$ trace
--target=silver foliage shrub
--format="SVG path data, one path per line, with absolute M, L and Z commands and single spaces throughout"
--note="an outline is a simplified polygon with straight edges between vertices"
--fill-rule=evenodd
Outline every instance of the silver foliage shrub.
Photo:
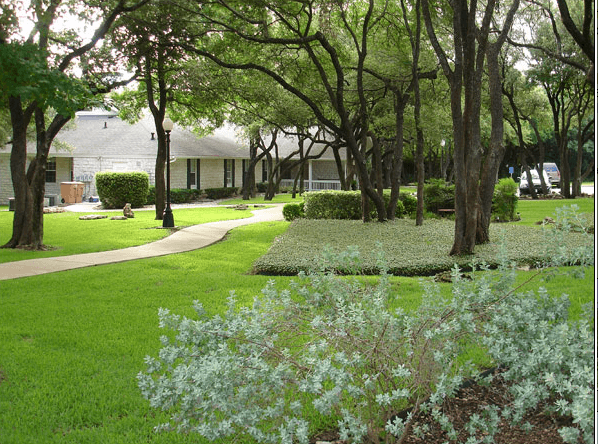
M 457 434 L 439 406 L 445 398 L 453 395 L 465 379 L 475 373 L 473 366 L 459 361 L 465 349 L 475 343 L 486 348 L 493 360 L 507 368 L 503 376 L 512 382 L 512 406 L 501 412 L 494 406 L 470 419 L 468 443 L 480 442 L 475 434 L 482 429 L 488 443 L 502 418 L 521 423 L 524 414 L 544 400 L 553 411 L 573 417 L 574 427 L 560 430 L 565 442 L 593 442 L 593 333 L 590 319 L 573 323 L 567 319 L 568 298 L 550 296 L 545 291 L 518 293 L 513 266 L 506 263 L 495 273 L 480 265 L 472 281 L 464 279 L 455 267 L 452 296 L 444 299 L 434 285 L 426 285 L 420 308 L 409 311 L 388 309 L 390 300 L 401 296 L 392 292 L 388 275 L 383 273 L 374 285 L 353 277 L 340 278 L 327 270 L 340 268 L 350 272 L 359 268 L 358 252 L 351 249 L 340 257 L 325 252 L 319 271 L 302 275 L 287 289 L 278 289 L 272 280 L 249 307 L 238 305 L 233 291 L 229 297 L 226 315 L 209 316 L 195 301 L 196 318 L 190 319 L 160 309 L 160 326 L 166 330 L 158 357 L 146 357 L 147 370 L 138 374 L 138 385 L 153 407 L 169 411 L 172 421 L 156 428 L 198 433 L 209 440 L 246 436 L 263 443 L 307 443 L 314 430 L 309 421 L 320 416 L 334 419 L 342 438 L 356 442 L 397 442 L 409 432 L 422 432 L 411 423 L 417 411 L 429 411 L 453 440 Z M 592 262 L 592 257 L 576 252 L 575 262 Z M 413 409 L 405 416 L 396 415 L 409 406 Z M 561 263 L 566 263 L 564 251 L 559 253 Z M 378 265 L 384 271 L 382 259 Z

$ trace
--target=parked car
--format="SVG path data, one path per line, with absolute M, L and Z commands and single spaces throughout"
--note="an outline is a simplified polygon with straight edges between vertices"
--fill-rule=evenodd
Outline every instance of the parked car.
M 544 163 L 543 166 L 544 171 L 547 173 L 550 179 L 551 184 L 556 185 L 560 184 L 560 172 L 556 164 L 554 163 Z
M 526 172 L 523 170 L 520 180 L 519 186 L 520 194 L 529 194 L 530 190 Z M 536 169 L 530 170 L 532 181 L 532 185 L 538 193 L 542 192 L 541 182 L 539 174 Z M 544 181 L 550 193 L 552 187 L 550 179 L 546 171 L 542 170 Z

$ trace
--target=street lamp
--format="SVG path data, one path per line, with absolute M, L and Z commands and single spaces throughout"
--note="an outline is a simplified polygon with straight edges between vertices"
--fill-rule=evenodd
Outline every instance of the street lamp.
M 170 118 L 165 118 L 163 122 L 163 128 L 166 133 L 166 144 L 167 152 L 166 156 L 167 174 L 167 195 L 166 206 L 163 217 L 163 228 L 174 228 L 174 220 L 171 207 L 170 179 L 170 134 L 173 128 L 173 122 Z

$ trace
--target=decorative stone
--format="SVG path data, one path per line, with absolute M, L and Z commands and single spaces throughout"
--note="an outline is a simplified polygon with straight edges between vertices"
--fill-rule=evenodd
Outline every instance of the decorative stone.
M 248 205 L 244 204 L 239 204 L 232 207 L 232 208 L 236 210 L 246 210 L 248 209 Z
M 114 216 L 109 219 L 111 220 L 127 220 L 128 218 L 124 216 Z
M 131 204 L 130 203 L 126 203 L 124 208 L 123 209 L 123 214 L 125 218 L 134 218 L 134 213 L 131 208 Z
M 45 214 L 62 213 L 66 211 L 64 208 L 58 207 L 44 207 L 43 209 L 43 213 Z
M 80 215 L 79 220 L 91 220 L 104 219 L 108 217 L 109 216 L 101 215 L 87 215 L 85 216 L 81 216 Z

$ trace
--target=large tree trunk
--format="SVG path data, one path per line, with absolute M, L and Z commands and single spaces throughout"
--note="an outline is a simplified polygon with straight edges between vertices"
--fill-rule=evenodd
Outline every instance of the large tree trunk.
M 395 216 L 397 203 L 400 195 L 400 191 L 401 177 L 403 165 L 404 141 L 404 113 L 408 99 L 408 95 L 403 95 L 398 91 L 394 91 L 395 101 L 394 107 L 395 115 L 395 137 L 393 153 L 391 164 L 392 166 L 390 179 L 391 187 L 391 193 L 387 211 L 389 219 L 393 220 Z
M 46 129 L 44 111 L 32 103 L 26 110 L 22 110 L 22 103 L 20 97 L 10 96 L 9 104 L 13 134 L 13 143 L 10 162 L 11 176 L 15 200 L 15 210 L 13 218 L 13 233 L 11 239 L 2 247 L 7 248 L 25 248 L 37 250 L 44 249 L 43 238 L 43 211 L 47 161 L 51 143 L 58 132 L 71 118 L 57 115 Z M 36 156 L 27 168 L 27 128 L 30 120 L 35 115 L 36 137 L 37 145 Z
M 505 146 L 503 142 L 504 135 L 502 95 L 501 80 L 498 57 L 500 49 L 495 43 L 488 47 L 487 55 L 490 96 L 491 130 L 489 152 L 485 159 L 480 182 L 479 202 L 480 210 L 478 214 L 478 218 L 476 238 L 476 244 L 482 244 L 490 241 L 489 230 L 491 217 L 493 196 L 499 168 L 504 156 L 505 150 Z

